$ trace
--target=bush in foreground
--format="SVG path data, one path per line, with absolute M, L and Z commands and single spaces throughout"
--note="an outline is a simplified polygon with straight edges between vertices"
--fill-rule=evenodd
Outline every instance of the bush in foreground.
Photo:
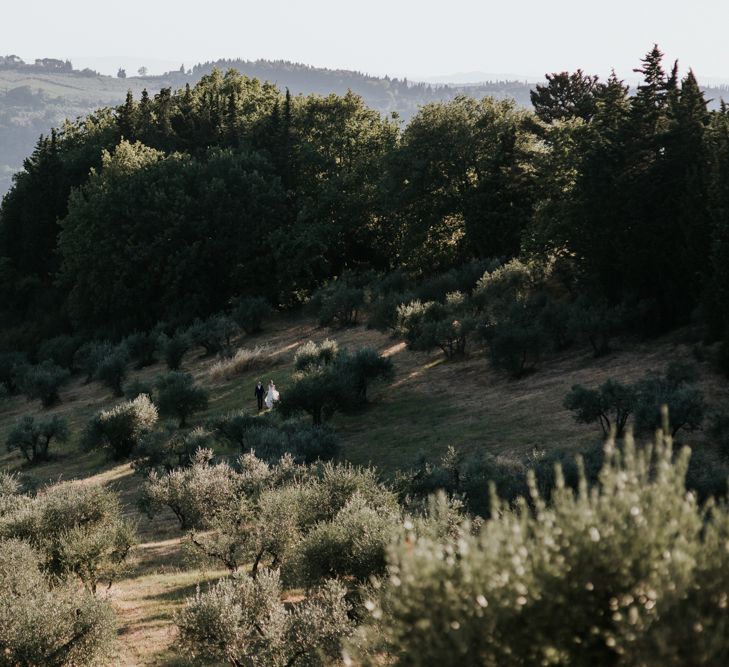
M 59 581 L 42 572 L 40 554 L 29 544 L 21 540 L 3 539 L 0 543 L 0 647 L 0 664 L 10 667 L 19 665 L 53 667 L 105 664 L 112 654 L 116 633 L 113 611 L 109 602 L 77 587 L 73 582 Z
M 149 516 L 153 516 L 164 506 L 169 507 L 178 519 L 181 529 L 204 528 L 220 513 L 228 507 L 235 506 L 239 485 L 239 481 L 233 469 L 225 463 L 212 465 L 212 451 L 199 449 L 195 454 L 191 465 L 186 468 L 177 468 L 161 474 L 153 471 L 149 474 L 144 490 L 141 505 Z
M 206 658 L 234 665 L 246 665 L 252 667 L 324 667 L 333 663 L 340 655 L 342 639 L 353 633 L 354 625 L 348 614 L 349 606 L 346 600 L 346 587 L 336 582 L 329 582 L 302 601 L 289 608 L 281 601 L 282 590 L 277 572 L 264 571 L 254 579 L 244 576 L 224 580 L 205 592 L 198 592 L 175 617 L 183 649 L 194 659 Z
M 590 489 L 584 481 L 576 493 L 558 481 L 549 506 L 533 491 L 531 508 L 524 501 L 512 509 L 504 505 L 475 535 L 465 523 L 456 539 L 437 539 L 413 526 L 405 529 L 389 557 L 390 576 L 366 605 L 373 612 L 365 635 L 373 652 L 388 656 L 388 665 L 469 664 L 509 666 L 546 664 L 579 665 L 723 665 L 729 660 L 729 559 L 725 556 L 729 535 L 729 509 L 723 505 L 699 506 L 694 495 L 686 491 L 684 480 L 690 455 L 684 450 L 674 459 L 670 438 L 662 438 L 653 446 L 638 452 L 629 440 L 621 452 L 609 445 L 598 485 Z
M 14 505 L 2 517 L 0 524 L 0 538 L 24 540 L 38 550 L 43 570 L 58 580 L 76 576 L 89 592 L 95 593 L 98 585 L 103 582 L 110 584 L 125 571 L 127 558 L 135 540 L 134 530 L 131 524 L 123 518 L 121 505 L 115 494 L 99 486 L 62 483 L 45 488 L 35 496 L 16 496 Z

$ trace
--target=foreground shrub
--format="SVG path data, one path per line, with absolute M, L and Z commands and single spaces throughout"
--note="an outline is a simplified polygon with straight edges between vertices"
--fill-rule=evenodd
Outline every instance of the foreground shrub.
M 247 563 L 252 563 L 251 574 L 255 576 L 260 567 L 281 568 L 292 583 L 317 584 L 319 576 L 341 575 L 362 577 L 381 571 L 387 539 L 383 536 L 398 513 L 395 495 L 378 482 L 372 470 L 328 463 L 315 467 L 299 466 L 287 455 L 275 464 L 268 464 L 250 453 L 240 458 L 240 473 L 236 474 L 240 494 L 235 501 L 219 506 L 205 523 L 206 533 L 192 533 L 191 543 L 200 555 L 224 565 L 234 572 Z M 318 560 L 306 564 L 306 570 L 302 569 L 303 545 L 312 529 L 328 535 L 325 549 L 317 551 L 317 541 L 309 542 L 306 553 Z
M 239 300 L 232 313 L 232 318 L 236 323 L 245 333 L 249 335 L 257 333 L 261 331 L 263 321 L 271 314 L 272 310 L 266 299 L 262 297 L 246 297 Z
M 350 577 L 360 582 L 367 582 L 370 577 L 384 574 L 387 548 L 395 534 L 400 522 L 400 514 L 393 508 L 372 505 L 356 493 L 330 521 L 317 523 L 297 544 L 287 565 L 287 575 L 290 580 L 312 586 L 325 579 L 333 577 Z
M 119 346 L 111 351 L 99 361 L 94 374 L 94 378 L 112 390 L 114 396 L 119 397 L 124 396 L 123 386 L 128 374 L 128 369 L 129 357 L 125 347 Z
M 346 601 L 346 587 L 332 581 L 289 609 L 281 601 L 282 592 L 278 574 L 274 572 L 262 572 L 254 579 L 244 576 L 223 580 L 206 592 L 198 592 L 194 598 L 189 598 L 184 609 L 175 618 L 183 648 L 190 657 L 196 660 L 203 658 L 226 662 L 232 665 L 248 665 L 252 667 L 282 667 L 291 666 L 324 667 L 336 661 L 341 654 L 341 640 L 353 633 L 354 625 L 348 614 L 349 606 Z
M 366 604 L 373 612 L 366 634 L 372 650 L 386 653 L 391 665 L 532 665 L 543 664 L 600 665 L 721 665 L 729 660 L 729 637 L 724 630 L 729 622 L 729 560 L 725 557 L 729 534 L 729 511 L 724 505 L 701 508 L 683 484 L 689 457 L 685 450 L 674 461 L 669 439 L 663 439 L 639 453 L 629 441 L 622 454 L 610 447 L 596 488 L 581 484 L 578 493 L 558 483 L 549 506 L 533 494 L 531 506 L 503 507 L 474 534 L 464 524 L 457 539 L 437 539 L 412 529 L 404 531 L 389 556 L 390 578 L 382 583 L 379 593 Z
M 115 494 L 99 486 L 64 483 L 48 487 L 33 497 L 23 496 L 14 510 L 0 519 L 0 537 L 25 540 L 40 552 L 43 569 L 49 574 L 57 578 L 76 576 L 90 592 L 94 593 L 101 582 L 110 584 L 126 570 L 126 560 L 135 541 L 133 526 L 123 518 L 121 506 Z
M 146 394 L 142 394 L 133 400 L 125 402 L 113 408 L 101 411 L 91 419 L 84 432 L 81 439 L 82 448 L 88 451 L 99 449 L 106 449 L 114 460 L 121 460 L 129 457 L 139 445 L 142 439 L 154 426 L 158 420 L 158 414 L 157 409 Z
M 39 399 L 44 408 L 51 407 L 60 401 L 60 389 L 68 380 L 70 376 L 69 371 L 46 361 L 36 366 L 30 367 L 23 372 L 19 387 L 29 400 Z
M 191 374 L 178 371 L 172 371 L 165 376 L 158 378 L 155 384 L 157 392 L 157 403 L 162 414 L 176 417 L 181 428 L 187 426 L 187 419 L 196 412 L 206 409 L 208 404 L 208 391 L 195 383 Z
M 67 421 L 61 417 L 55 416 L 36 421 L 33 416 L 27 415 L 17 422 L 7 437 L 6 444 L 8 452 L 19 450 L 29 463 L 33 464 L 47 460 L 50 444 L 52 440 L 62 443 L 68 441 L 69 431 Z
M 30 544 L 19 540 L 0 540 L 0 645 L 2 649 L 0 664 L 8 667 L 22 665 L 40 665 L 54 667 L 107 664 L 112 655 L 116 633 L 113 611 L 108 601 L 100 599 L 71 583 L 56 580 L 41 571 L 41 556 Z
M 257 346 L 251 349 L 239 348 L 231 357 L 221 359 L 216 362 L 210 367 L 209 374 L 213 380 L 228 380 L 238 376 L 248 371 L 263 368 L 270 368 L 273 364 L 274 356 L 268 346 Z

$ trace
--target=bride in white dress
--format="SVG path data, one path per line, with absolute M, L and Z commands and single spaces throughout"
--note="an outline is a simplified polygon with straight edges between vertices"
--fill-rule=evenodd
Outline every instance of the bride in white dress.
M 274 402 L 279 400 L 279 393 L 276 388 L 272 380 L 269 381 L 267 396 L 266 394 L 265 403 L 270 410 L 273 406 Z

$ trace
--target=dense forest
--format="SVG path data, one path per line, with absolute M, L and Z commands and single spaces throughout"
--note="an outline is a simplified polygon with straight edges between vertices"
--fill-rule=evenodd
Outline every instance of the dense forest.
M 0 57 L 0 195 L 11 189 L 11 175 L 21 168 L 23 160 L 31 151 L 39 135 L 48 133 L 51 127 L 60 125 L 66 118 L 75 119 L 102 107 L 121 103 L 129 89 L 139 96 L 145 87 L 152 95 L 164 88 L 174 89 L 197 83 L 202 77 L 216 69 L 223 71 L 233 68 L 249 77 L 273 82 L 282 89 L 288 88 L 293 94 L 344 94 L 350 89 L 363 98 L 368 105 L 386 115 L 395 112 L 406 121 L 415 114 L 419 106 L 429 102 L 449 100 L 460 94 L 468 93 L 477 96 L 512 97 L 522 106 L 529 106 L 529 86 L 523 82 L 507 81 L 485 83 L 473 86 L 433 86 L 385 77 L 379 78 L 352 71 L 319 68 L 286 61 L 269 61 L 221 60 L 152 76 L 147 74 L 136 76 L 120 68 L 118 77 L 103 76 L 87 68 L 82 70 L 75 69 L 71 62 L 50 58 L 37 59 L 31 64 L 13 55 Z
M 676 65 L 666 73 L 657 47 L 642 60 L 643 81 L 633 96 L 615 75 L 604 82 L 583 73 L 552 75 L 532 92 L 533 114 L 509 102 L 464 97 L 424 106 L 405 127 L 369 108 L 358 95 L 296 96 L 231 70 L 205 75 L 197 85 L 133 99 L 67 124 L 41 139 L 1 205 L 0 228 L 3 346 L 27 347 L 65 331 L 116 337 L 166 321 L 181 325 L 224 309 L 237 298 L 262 295 L 275 306 L 293 306 L 332 280 L 366 272 L 404 271 L 414 276 L 453 269 L 474 260 L 524 258 L 553 262 L 561 273 L 562 288 L 613 308 L 627 304 L 642 311 L 641 325 L 658 332 L 701 316 L 716 338 L 727 334 L 727 179 L 729 114 L 724 106 L 711 113 L 691 71 L 681 78 Z

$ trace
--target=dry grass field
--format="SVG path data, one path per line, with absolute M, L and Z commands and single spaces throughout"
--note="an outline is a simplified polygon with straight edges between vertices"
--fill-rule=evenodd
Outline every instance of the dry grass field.
M 376 466 L 385 478 L 415 462 L 420 453 L 436 460 L 450 445 L 465 452 L 483 450 L 520 457 L 535 449 L 576 448 L 599 437 L 595 427 L 576 424 L 562 405 L 564 395 L 575 382 L 591 386 L 610 378 L 626 381 L 638 379 L 651 370 L 662 371 L 672 359 L 691 359 L 691 345 L 682 341 L 680 334 L 651 342 L 619 341 L 613 354 L 596 360 L 586 348 L 547 359 L 534 374 L 515 382 L 492 370 L 487 360 L 478 352 L 463 361 L 446 363 L 440 354 L 410 353 L 402 342 L 363 327 L 340 330 L 322 329 L 311 318 L 278 318 L 271 321 L 263 334 L 235 342 L 243 349 L 266 344 L 268 364 L 227 377 L 209 372 L 216 360 L 195 351 L 187 356 L 183 367 L 211 391 L 209 410 L 194 417 L 196 423 L 234 409 L 256 410 L 253 389 L 256 379 L 273 380 L 283 395 L 290 384 L 294 349 L 309 340 L 336 339 L 343 347 L 373 346 L 394 360 L 396 375 L 391 384 L 374 388 L 367 409 L 355 415 L 337 416 L 333 421 L 342 438 L 342 458 L 358 464 Z M 115 399 L 97 383 L 85 385 L 77 378 L 62 390 L 62 402 L 47 412 L 67 417 L 74 436 L 69 443 L 55 451 L 53 460 L 31 469 L 23 466 L 19 455 L 0 451 L 0 468 L 18 472 L 26 481 L 37 484 L 70 479 L 105 485 L 119 493 L 129 516 L 137 521 L 139 540 L 130 574 L 108 590 L 119 617 L 119 665 L 189 665 L 175 650 L 174 613 L 197 588 L 225 574 L 191 565 L 184 555 L 183 536 L 172 514 L 150 520 L 136 508 L 143 480 L 126 464 L 110 464 L 100 453 L 79 453 L 76 440 L 84 425 L 96 411 L 114 404 Z M 0 404 L 0 444 L 18 417 L 42 412 L 40 406 L 17 397 Z M 711 371 L 708 363 L 697 363 L 701 374 L 700 385 L 711 404 L 729 404 L 729 386 Z M 130 376 L 150 380 L 165 370 L 160 364 Z M 697 447 L 702 445 L 700 434 L 689 437 Z

